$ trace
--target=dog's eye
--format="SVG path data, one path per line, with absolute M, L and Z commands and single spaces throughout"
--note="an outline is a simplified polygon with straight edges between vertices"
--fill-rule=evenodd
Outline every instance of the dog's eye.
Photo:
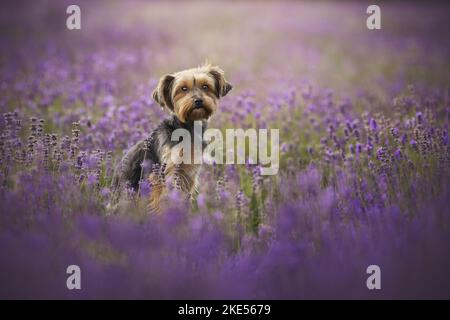
M 185 86 L 184 86 L 180 89 L 183 91 L 187 91 L 189 89 Z
M 206 85 L 204 85 L 201 87 L 205 90 L 208 90 L 209 88 L 209 86 L 205 84 Z

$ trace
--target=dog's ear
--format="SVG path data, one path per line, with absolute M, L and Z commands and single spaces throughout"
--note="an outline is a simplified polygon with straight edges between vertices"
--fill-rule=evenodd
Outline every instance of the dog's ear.
M 157 86 L 154 90 L 152 96 L 155 101 L 162 107 L 166 106 L 168 108 L 172 111 L 173 111 L 173 103 L 171 97 L 172 92 L 172 88 L 175 77 L 171 75 L 163 75 L 165 76 L 161 77 Z
M 215 82 L 216 90 L 216 94 L 218 98 L 223 97 L 232 89 L 232 85 L 228 82 L 226 80 L 224 76 L 224 71 L 218 67 L 216 66 L 212 66 L 210 67 L 209 68 L 209 74 L 214 78 Z

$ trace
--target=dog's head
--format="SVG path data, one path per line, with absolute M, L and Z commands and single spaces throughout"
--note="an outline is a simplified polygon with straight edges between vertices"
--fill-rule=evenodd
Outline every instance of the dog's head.
M 207 64 L 203 66 L 178 72 L 161 77 L 157 86 L 153 93 L 154 100 L 162 107 L 166 107 L 177 116 L 182 123 L 198 120 L 207 120 L 217 109 L 219 99 L 227 94 L 232 88 L 231 84 L 226 81 L 223 70 L 218 67 Z

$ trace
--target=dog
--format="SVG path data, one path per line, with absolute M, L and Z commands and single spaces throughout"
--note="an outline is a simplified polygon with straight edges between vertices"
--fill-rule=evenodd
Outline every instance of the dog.
M 171 140 L 172 133 L 177 129 L 183 128 L 189 131 L 193 144 L 194 134 L 194 121 L 202 121 L 202 134 L 207 127 L 207 123 L 213 114 L 217 112 L 219 99 L 225 96 L 232 89 L 232 85 L 225 79 L 224 71 L 220 67 L 207 64 L 197 67 L 162 76 L 152 94 L 154 100 L 160 107 L 168 111 L 172 116 L 162 121 L 150 135 L 133 146 L 125 155 L 116 168 L 113 176 L 112 187 L 116 194 L 125 187 L 138 191 L 140 181 L 145 178 L 149 180 L 151 188 L 149 203 L 149 212 L 160 212 L 160 202 L 167 190 L 166 185 L 166 178 L 171 176 L 177 189 L 191 197 L 198 192 L 198 177 L 200 165 L 189 163 L 174 164 L 171 158 L 172 148 L 178 143 Z M 201 136 L 202 142 L 202 148 L 206 147 Z M 146 165 L 142 166 L 145 160 Z

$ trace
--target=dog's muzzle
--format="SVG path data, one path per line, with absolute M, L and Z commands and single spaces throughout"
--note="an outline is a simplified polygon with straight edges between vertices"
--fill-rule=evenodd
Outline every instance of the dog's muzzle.
M 194 102 L 194 108 L 202 108 L 203 106 L 203 100 L 201 99 L 195 99 Z

